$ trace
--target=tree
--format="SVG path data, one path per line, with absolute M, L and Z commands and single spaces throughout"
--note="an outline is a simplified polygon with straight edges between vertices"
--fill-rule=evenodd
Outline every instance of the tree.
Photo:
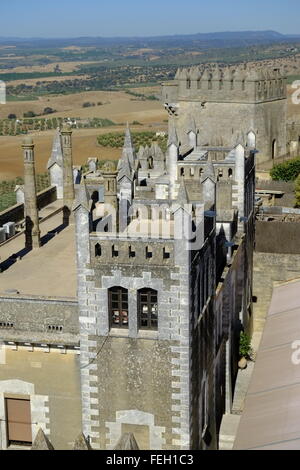
M 30 111 L 26 112 L 23 114 L 24 118 L 27 118 L 36 117 L 36 115 L 33 111 Z
M 62 73 L 62 71 L 59 65 L 57 64 L 54 68 L 54 73 Z
M 55 112 L 55 110 L 50 107 L 46 107 L 45 109 L 44 107 L 43 114 L 51 114 Z
M 8 117 L 8 119 L 12 120 L 16 119 L 16 115 L 14 114 L 9 114 Z
M 295 189 L 296 203 L 296 207 L 300 207 L 300 174 L 299 174 L 295 182 Z
M 300 173 L 300 158 L 296 158 L 298 159 L 289 160 L 283 163 L 275 165 L 273 169 L 271 170 L 270 174 L 273 180 L 292 181 L 294 181 Z

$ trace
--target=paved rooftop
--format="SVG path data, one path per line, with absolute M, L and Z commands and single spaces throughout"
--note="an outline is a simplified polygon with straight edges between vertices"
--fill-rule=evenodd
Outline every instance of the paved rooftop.
M 295 354 L 296 359 L 300 359 L 300 350 L 300 279 L 275 286 L 263 336 L 246 399 L 245 406 L 238 430 L 234 450 L 248 449 L 259 450 L 300 450 L 300 364 L 296 365 L 291 356 Z
M 25 240 L 25 235 L 23 234 L 0 247 L 0 266 L 5 269 L 0 275 L 0 295 L 11 289 L 15 289 L 19 291 L 21 295 L 34 295 L 52 297 L 76 297 L 77 293 L 76 266 L 75 233 L 75 226 L 70 226 L 65 229 L 62 225 L 62 212 L 40 224 L 41 235 L 43 244 L 42 248 L 26 253 L 24 248 Z M 16 261 L 10 258 L 14 253 L 20 260 Z M 44 216 L 49 214 L 43 213 Z

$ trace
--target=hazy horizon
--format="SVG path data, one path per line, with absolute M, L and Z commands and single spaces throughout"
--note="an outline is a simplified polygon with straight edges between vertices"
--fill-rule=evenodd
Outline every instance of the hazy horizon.
M 0 35 L 0 39 L 44 39 L 54 40 L 65 39 L 92 38 L 114 39 L 115 38 L 151 38 L 169 36 L 167 37 L 178 36 L 190 36 L 201 34 L 215 34 L 228 33 L 232 34 L 237 33 L 257 33 L 261 33 L 270 31 L 278 33 L 282 35 L 289 36 L 300 36 L 300 32 L 298 33 L 293 32 L 289 33 L 284 33 L 278 30 L 264 29 L 256 30 L 243 29 L 239 30 L 227 30 L 211 31 L 203 32 L 197 31 L 181 33 L 158 34 L 136 35 L 132 34 L 132 35 L 98 35 L 62 36 L 30 36 Z
M 177 0 L 152 0 L 151 3 L 143 4 L 138 0 L 127 0 L 126 2 L 119 0 L 104 4 L 98 0 L 87 0 L 83 2 L 76 0 L 53 0 L 47 3 L 41 3 L 36 0 L 15 0 L 0 6 L 0 25 L 1 37 L 14 38 L 38 38 L 47 39 L 89 37 L 101 37 L 105 38 L 124 37 L 148 37 L 208 33 L 258 31 L 266 31 L 270 30 L 286 34 L 296 35 L 300 33 L 299 23 L 300 9 L 300 0 L 287 0 L 283 4 L 282 0 L 254 0 L 250 3 L 242 2 L 235 0 L 215 0 L 208 2 L 201 0 L 189 0 L 185 2 Z

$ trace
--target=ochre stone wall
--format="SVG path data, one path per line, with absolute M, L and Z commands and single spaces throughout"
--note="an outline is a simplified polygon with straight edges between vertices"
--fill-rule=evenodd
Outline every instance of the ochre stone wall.
M 24 347 L 12 351 L 7 346 L 4 351 L 2 346 L 0 365 L 0 410 L 4 409 L 4 398 L 6 393 L 17 395 L 29 394 L 31 405 L 32 431 L 33 437 L 41 426 L 56 450 L 72 449 L 75 440 L 81 431 L 81 406 L 79 357 L 74 351 L 63 354 L 53 351 L 49 353 L 36 350 L 32 352 Z M 5 448 L 6 437 L 3 427 L 1 435 L 0 449 Z
M 300 222 L 260 221 L 256 221 L 256 252 L 273 253 L 296 254 L 300 253 Z
M 253 293 L 257 300 L 253 305 L 254 309 L 254 331 L 262 331 L 265 323 L 265 319 L 269 308 L 273 290 L 273 281 L 286 281 L 300 277 L 300 254 L 287 254 L 271 253 L 255 252 L 254 257 L 254 280 Z
M 180 106 L 176 123 L 176 127 L 179 139 L 183 144 L 187 143 L 186 131 L 191 115 L 195 120 L 196 127 L 201 130 L 198 136 L 198 145 L 222 145 L 226 147 L 231 148 L 235 146 L 237 142 L 237 138 L 243 136 L 243 140 L 247 141 L 247 135 L 250 130 L 254 131 L 256 135 L 256 148 L 260 150 L 257 159 L 258 163 L 270 160 L 272 157 L 272 141 L 276 140 L 277 156 L 281 156 L 286 154 L 286 99 L 259 104 L 243 103 L 238 103 L 206 102 L 203 108 L 200 101 L 180 101 Z

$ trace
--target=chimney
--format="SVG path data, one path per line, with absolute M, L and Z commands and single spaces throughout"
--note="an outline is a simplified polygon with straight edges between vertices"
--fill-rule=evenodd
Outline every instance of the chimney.
M 24 171 L 25 213 L 25 247 L 28 249 L 35 249 L 41 247 L 39 224 L 36 190 L 35 168 L 34 155 L 34 144 L 32 138 L 28 136 L 23 140 L 22 146 L 24 157 Z

